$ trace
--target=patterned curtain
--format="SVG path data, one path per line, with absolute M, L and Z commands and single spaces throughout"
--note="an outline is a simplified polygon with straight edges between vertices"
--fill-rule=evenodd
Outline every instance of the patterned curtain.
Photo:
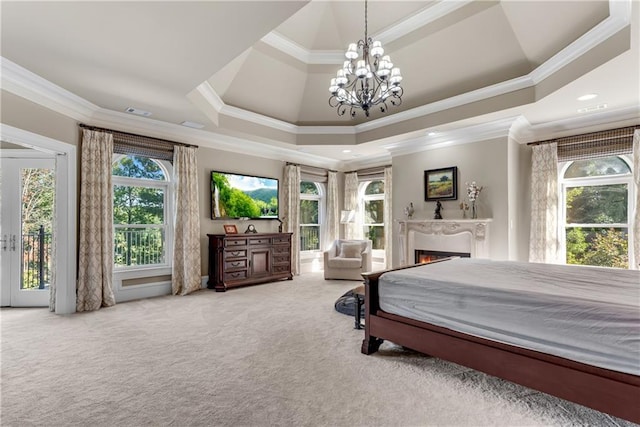
M 385 268 L 388 269 L 392 268 L 392 260 L 393 222 L 392 189 L 392 166 L 387 166 L 384 170 L 384 214 L 383 216 L 384 220 L 385 252 Z
M 326 213 L 326 228 L 324 249 L 328 248 L 333 242 L 335 240 L 339 238 L 340 216 L 338 191 L 337 172 L 332 171 L 328 171 L 327 184 Z
M 283 192 L 284 205 L 282 211 L 283 219 L 282 219 L 284 231 L 293 233 L 292 238 L 291 264 L 292 274 L 298 275 L 300 271 L 300 201 L 300 167 L 296 165 L 286 165 L 284 169 Z
M 355 218 L 356 218 L 355 222 L 346 224 L 346 230 L 345 239 L 361 239 L 363 234 L 361 225 L 359 226 L 360 221 L 358 197 L 358 187 L 359 185 L 357 172 L 345 173 L 345 183 L 344 206 L 344 210 L 352 210 L 356 213 Z
M 633 172 L 636 196 L 634 223 L 633 224 L 633 235 L 634 237 L 633 246 L 635 262 L 632 267 L 634 269 L 640 269 L 640 130 L 635 130 L 633 138 Z
M 113 136 L 108 133 L 83 129 L 83 135 L 81 153 L 79 225 L 79 259 L 76 310 L 80 312 L 96 310 L 100 308 L 115 305 L 115 300 L 112 288 L 113 256 L 113 225 L 112 168 Z
M 558 233 L 558 169 L 557 146 L 555 142 L 533 146 L 532 171 L 531 206 L 530 252 L 529 257 L 529 262 L 558 263 L 559 244 Z
M 174 295 L 186 295 L 201 288 L 201 280 L 200 276 L 201 266 L 199 206 L 196 147 L 174 146 L 173 165 L 175 181 L 175 219 L 172 274 L 172 291 Z

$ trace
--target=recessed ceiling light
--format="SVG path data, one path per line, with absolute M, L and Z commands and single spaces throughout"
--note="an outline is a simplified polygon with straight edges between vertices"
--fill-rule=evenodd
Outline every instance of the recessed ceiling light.
M 589 93 L 591 94 L 586 94 L 581 96 L 576 99 L 579 101 L 585 101 L 593 99 L 597 97 L 598 95 L 594 93 Z
M 184 121 L 180 124 L 186 127 L 188 127 L 197 129 L 201 129 L 205 127 L 205 125 L 199 123 L 188 121 Z
M 607 108 L 607 104 L 598 104 L 600 105 L 591 106 L 583 108 L 578 109 L 577 112 L 580 113 L 584 113 L 596 111 L 605 109 Z
M 145 111 L 137 108 L 131 107 L 127 107 L 125 110 L 125 112 L 142 116 L 147 117 L 151 116 L 152 114 L 151 112 Z
M 435 131 L 431 131 L 426 135 L 430 136 L 434 136 L 438 133 Z
M 349 153 L 353 150 L 347 149 L 341 151 L 344 153 Z

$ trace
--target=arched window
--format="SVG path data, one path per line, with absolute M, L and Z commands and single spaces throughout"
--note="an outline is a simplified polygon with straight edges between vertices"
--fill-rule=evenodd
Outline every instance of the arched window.
M 633 177 L 629 159 L 622 155 L 560 163 L 561 205 L 561 224 L 567 264 L 591 265 L 624 268 L 629 268 L 632 248 L 630 244 L 632 199 L 633 189 Z
M 172 220 L 170 175 L 169 171 L 171 167 L 170 163 L 139 156 L 116 155 L 112 168 L 114 240 L 114 264 L 116 269 L 131 269 L 155 266 L 169 266 L 171 262 L 172 236 Z
M 324 192 L 321 184 L 309 181 L 301 181 L 300 186 L 300 251 L 319 251 L 321 248 L 322 234 L 323 200 Z
M 375 180 L 362 183 L 360 187 L 361 188 L 360 195 L 361 206 L 360 211 L 362 215 L 361 222 L 363 226 L 363 234 L 365 238 L 371 240 L 373 250 L 384 250 L 385 239 L 384 236 L 384 181 L 380 180 Z

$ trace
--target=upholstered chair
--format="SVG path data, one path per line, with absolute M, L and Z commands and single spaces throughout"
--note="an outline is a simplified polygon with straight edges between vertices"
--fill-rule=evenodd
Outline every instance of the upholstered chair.
M 372 244 L 371 240 L 344 240 L 340 239 L 334 241 L 332 245 L 324 252 L 324 279 L 363 280 L 361 273 L 372 271 Z

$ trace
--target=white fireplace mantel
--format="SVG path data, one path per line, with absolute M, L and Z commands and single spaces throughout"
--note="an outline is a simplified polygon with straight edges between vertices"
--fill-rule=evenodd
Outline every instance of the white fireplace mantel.
M 472 258 L 489 258 L 489 226 L 492 219 L 457 219 L 453 220 L 445 219 L 439 220 L 418 219 L 398 220 L 399 227 L 400 259 L 400 266 L 415 264 L 415 249 L 451 252 L 469 253 Z

